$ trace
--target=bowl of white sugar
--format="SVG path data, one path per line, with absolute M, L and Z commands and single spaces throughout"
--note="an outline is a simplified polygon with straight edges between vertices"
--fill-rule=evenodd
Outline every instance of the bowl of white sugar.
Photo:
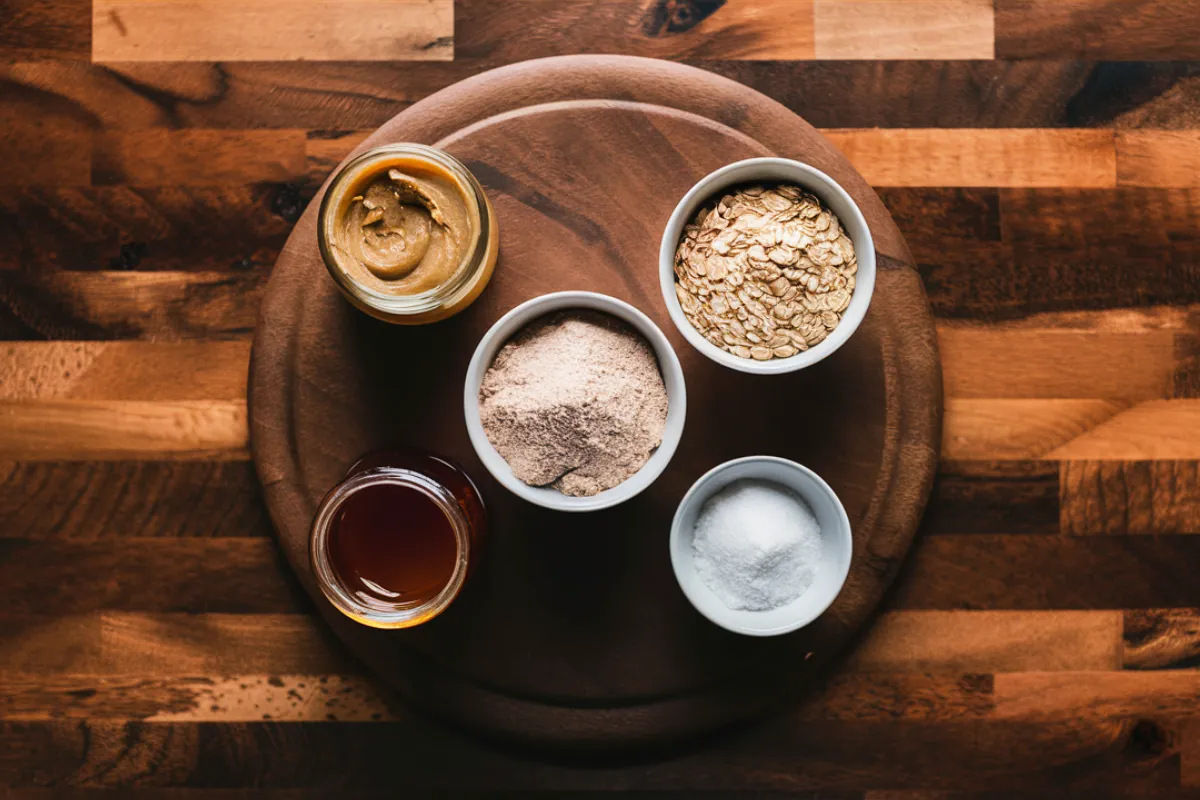
M 712 622 L 735 633 L 758 636 L 780 635 L 802 628 L 817 619 L 836 599 L 848 575 L 852 553 L 850 521 L 840 500 L 830 486 L 813 471 L 791 460 L 768 456 L 752 456 L 723 463 L 702 476 L 685 495 L 676 512 L 670 534 L 670 554 L 677 581 L 692 605 Z

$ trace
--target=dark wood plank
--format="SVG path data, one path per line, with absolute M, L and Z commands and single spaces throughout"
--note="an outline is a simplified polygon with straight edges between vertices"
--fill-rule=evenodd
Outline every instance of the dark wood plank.
M 523 759 L 469 741 L 424 722 L 368 723 L 134 723 L 65 721 L 1 724 L 0 736 L 9 746 L 0 752 L 0 779 L 11 786 L 95 787 L 160 786 L 294 788 L 330 791 L 395 787 L 398 774 L 409 791 L 453 790 L 529 791 L 535 788 L 742 791 L 858 790 L 863 785 L 921 789 L 1013 789 L 1051 785 L 1062 789 L 1149 790 L 1179 787 L 1179 754 L 1134 737 L 1132 724 L 1090 721 L 1053 725 L 977 722 L 940 723 L 835 721 L 820 725 L 784 719 L 755 731 L 723 738 L 720 745 L 646 764 L 608 766 L 599 770 Z
M 992 319 L 1016 318 L 1036 313 L 1200 302 L 1200 226 L 1200 193 L 1190 190 L 1124 188 L 1112 190 L 1004 189 L 998 192 L 1001 240 L 963 235 L 962 222 L 952 227 L 952 236 L 939 238 L 929 225 L 902 216 L 898 224 L 907 232 L 936 312 L 941 316 Z M 955 219 L 975 220 L 976 229 L 989 233 L 987 210 L 971 214 L 980 201 L 972 195 L 942 196 L 956 211 Z M 1133 239 L 1145 244 L 1130 248 Z M 904 208 L 892 194 L 892 204 Z
M 1111 59 L 1200 59 L 1200 45 L 1193 34 L 1200 23 L 1200 4 L 1194 0 L 1141 0 L 1133 4 L 1121 0 L 996 0 L 995 33 L 997 58 L 1054 58 L 1069 57 Z
M 81 114 L 68 98 L 45 92 L 38 87 L 6 85 L 0 105 L 0 187 L 37 186 L 57 186 L 70 187 L 85 186 L 90 183 L 92 152 L 92 138 L 85 115 Z
M 110 541 L 89 541 L 0 539 L 0 596 L 8 613 L 68 614 L 102 610 L 224 612 L 288 612 L 310 608 L 292 576 L 286 572 L 274 542 L 263 539 L 139 539 L 123 538 Z M 47 586 L 63 587 L 53 592 L 46 591 Z
M 1074 535 L 1160 535 L 1200 533 L 1200 463 L 1193 461 L 1169 461 L 1066 461 L 1062 467 L 1061 525 L 1063 533 Z
M 0 59 L 11 60 L 36 58 L 57 59 L 89 59 L 91 51 L 90 2 L 86 0 L 3 0 L 0 4 Z
M 924 534 L 1055 534 L 1059 532 L 1059 472 L 1056 462 L 1011 461 L 1007 462 L 958 462 L 942 464 L 920 529 Z
M 819 128 L 901 127 L 906 128 L 1046 128 L 1066 126 L 1196 128 L 1195 89 L 1200 66 L 1194 63 L 1099 63 L 1084 61 L 700 61 L 692 63 L 745 84 L 787 105 Z M 373 129 L 424 96 L 500 62 L 460 58 L 448 64 L 345 62 L 122 63 L 101 67 L 78 61 L 0 64 L 0 103 L 11 104 L 20 92 L 32 93 L 43 108 L 75 109 L 81 123 L 91 120 L 105 130 L 162 127 L 243 129 L 264 128 Z
M 1084 537 L 973 535 L 923 537 L 914 547 L 890 601 L 890 607 L 908 609 L 1099 609 L 1200 607 L 1200 581 L 1195 581 L 1195 565 L 1200 557 L 1200 536 L 1106 536 Z
M 254 329 L 260 293 L 267 275 L 260 271 L 182 273 L 170 272 L 75 272 L 47 269 L 29 272 L 5 272 L 0 285 L 0 339 L 85 340 L 147 338 L 167 340 L 229 336 L 241 337 Z
M 273 263 L 295 218 L 292 209 L 306 198 L 297 187 L 282 183 L 207 187 L 173 185 L 139 188 L 127 186 L 11 189 L 0 193 L 0 268 L 25 267 L 97 270 L 235 270 L 268 269 Z
M 92 162 L 92 182 L 99 185 L 126 184 L 145 186 L 209 186 L 236 183 L 300 181 L 306 176 L 305 133 L 298 130 L 152 130 L 107 132 L 98 136 L 94 142 Z
M 0 528 L 4 536 L 31 539 L 81 539 L 121 537 L 265 537 L 271 532 L 252 466 L 246 461 L 149 461 L 129 462 L 101 462 L 37 462 L 0 464 Z
M 1124 643 L 1123 664 L 1126 669 L 1188 669 L 1200 666 L 1200 609 L 1139 609 L 1129 610 L 1124 613 Z

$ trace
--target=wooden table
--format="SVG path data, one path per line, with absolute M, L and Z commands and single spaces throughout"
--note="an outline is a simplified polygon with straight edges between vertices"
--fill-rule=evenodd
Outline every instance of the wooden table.
M 0 378 L 0 783 L 22 798 L 56 797 L 55 788 L 122 789 L 122 796 L 189 798 L 210 789 L 247 789 L 236 797 L 439 788 L 608 788 L 820 791 L 820 796 L 923 799 L 928 791 L 1147 796 L 1200 795 L 1200 301 L 1200 66 L 1200 3 L 1193 0 L 676 0 L 395 2 L 403 18 L 366 26 L 350 0 L 330 0 L 344 17 L 341 37 L 304 37 L 323 26 L 283 0 L 197 1 L 177 20 L 157 1 L 89 0 L 0 0 Z M 247 457 L 244 376 L 260 291 L 286 234 L 328 169 L 367 132 L 428 93 L 489 67 L 540 55 L 608 50 L 686 60 L 759 88 L 825 130 L 880 192 L 919 260 L 938 320 L 947 402 L 940 477 L 918 541 L 881 618 L 849 658 L 803 706 L 755 728 L 635 764 L 549 763 L 488 746 L 415 715 L 382 691 L 329 637 L 278 556 Z M 252 37 L 231 6 L 258 11 Z

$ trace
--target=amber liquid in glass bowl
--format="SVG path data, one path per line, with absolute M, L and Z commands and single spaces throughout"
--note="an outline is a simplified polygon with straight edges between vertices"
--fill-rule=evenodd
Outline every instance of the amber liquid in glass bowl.
M 485 525 L 483 504 L 472 481 L 458 466 L 438 456 L 418 450 L 404 449 L 375 453 L 359 461 L 322 502 L 313 525 L 311 547 L 313 569 L 323 593 L 338 610 L 363 624 L 387 629 L 419 625 L 441 613 L 462 590 Z

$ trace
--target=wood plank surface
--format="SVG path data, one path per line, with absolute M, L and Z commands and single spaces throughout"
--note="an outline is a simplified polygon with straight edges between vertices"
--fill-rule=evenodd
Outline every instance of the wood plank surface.
M 974 130 L 914 129 L 906 130 L 876 129 L 868 130 L 830 130 L 828 136 L 872 185 L 884 186 L 923 186 L 1080 187 L 1103 188 L 1116 185 L 1116 157 L 1112 134 L 1101 130 L 1034 130 L 1014 129 Z
M 991 59 L 994 52 L 993 5 L 991 0 L 845 0 L 815 0 L 815 56 L 819 59 Z
M 1200 581 L 1200 54 L 1197 0 L 614 0 L 602 3 L 464 0 L 196 0 L 0 0 L 0 798 L 302 798 L 495 791 L 610 790 L 753 793 L 864 800 L 1024 797 L 1176 798 L 1200 793 Z M 765 93 L 828 132 L 879 192 L 914 253 L 936 316 L 947 404 L 941 465 L 918 541 L 875 625 L 803 703 L 755 726 L 625 764 L 554 763 L 443 729 L 387 694 L 335 641 L 281 561 L 244 441 L 248 349 L 264 284 L 292 226 L 328 172 L 366 133 L 430 94 L 496 65 L 577 52 L 615 52 L 685 60 Z
M 996 0 L 996 55 L 1001 58 L 1051 58 L 1072 57 L 1111 59 L 1200 59 L 1200 45 L 1190 33 L 1200 21 L 1200 4 L 1192 0 L 1141 0 L 1131 3 L 1120 0 Z
M 662 58 L 766 59 L 809 59 L 813 57 L 813 0 L 760 0 L 754 3 L 662 0 L 607 0 L 601 3 L 561 3 L 554 0 L 508 0 L 501 4 L 486 0 L 460 0 L 457 4 L 455 55 L 465 59 L 512 60 L 578 53 L 615 53 Z
M 454 9 L 452 0 L 200 0 L 184 3 L 169 0 L 94 0 L 92 7 L 92 60 L 99 62 L 137 61 L 358 60 L 396 61 L 405 60 L 453 59 Z

